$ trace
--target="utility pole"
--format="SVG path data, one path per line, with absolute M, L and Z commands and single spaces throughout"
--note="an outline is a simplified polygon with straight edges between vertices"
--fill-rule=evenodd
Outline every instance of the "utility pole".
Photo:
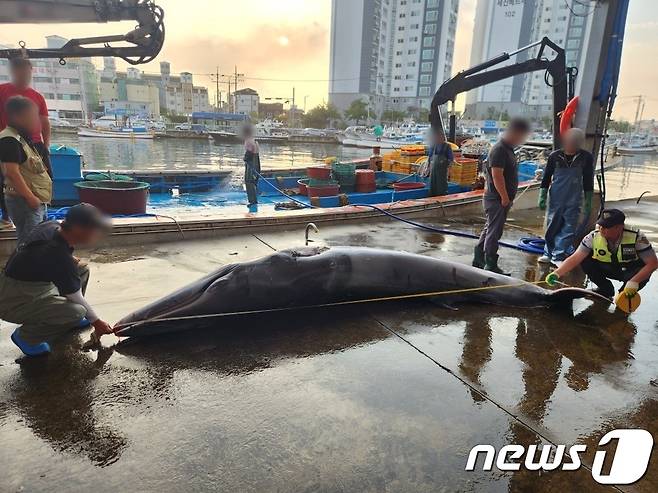
M 240 73 L 238 73 L 237 65 L 235 65 L 234 68 L 234 75 L 233 73 L 234 79 L 234 93 L 237 92 L 238 88 L 239 77 L 242 77 L 246 74 Z M 235 106 L 237 105 L 234 105 L 233 111 L 234 113 L 236 109 Z M 230 85 L 230 80 L 229 82 L 229 87 Z
M 292 101 L 290 109 L 289 127 L 294 128 L 294 116 L 296 108 L 295 107 L 295 88 L 293 85 L 292 92 Z
M 221 111 L 220 110 L 220 88 L 219 90 L 220 81 L 219 76 L 220 78 L 219 70 L 219 66 L 217 66 L 216 69 L 216 104 L 217 112 Z

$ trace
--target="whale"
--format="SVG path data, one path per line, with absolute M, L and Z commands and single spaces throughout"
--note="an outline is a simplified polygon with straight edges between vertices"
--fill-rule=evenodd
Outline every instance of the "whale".
M 259 259 L 226 265 L 188 285 L 123 317 L 115 326 L 115 333 L 120 336 L 137 337 L 148 336 L 192 327 L 195 321 L 208 317 L 235 316 L 281 310 L 306 309 L 330 305 L 404 298 L 425 298 L 450 306 L 460 303 L 469 302 L 529 308 L 569 305 L 576 298 L 606 299 L 589 290 L 573 287 L 550 290 L 531 283 L 452 261 L 400 251 L 363 247 L 301 247 L 277 252 Z

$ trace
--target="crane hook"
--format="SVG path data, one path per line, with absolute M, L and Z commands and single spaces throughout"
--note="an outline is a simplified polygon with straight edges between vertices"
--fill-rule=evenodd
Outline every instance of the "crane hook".
M 305 244 L 307 247 L 309 243 L 314 241 L 315 240 L 309 239 L 309 233 L 312 229 L 315 233 L 319 233 L 319 229 L 317 227 L 314 223 L 309 223 L 306 225 L 305 232 Z

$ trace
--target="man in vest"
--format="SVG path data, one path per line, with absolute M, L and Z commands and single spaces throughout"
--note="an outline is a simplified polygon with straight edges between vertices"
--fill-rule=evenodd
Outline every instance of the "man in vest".
M 0 160 L 4 182 L 5 201 L 9 215 L 15 226 L 19 245 L 34 227 L 44 220 L 47 206 L 52 198 L 52 182 L 42 158 L 30 138 L 39 126 L 38 108 L 30 99 L 16 95 L 8 100 L 5 107 L 8 125 L 0 134 Z
M 559 268 L 548 275 L 546 281 L 548 285 L 554 286 L 560 278 L 574 269 L 579 265 L 597 287 L 595 291 L 609 298 L 614 298 L 615 291 L 610 279 L 621 281 L 623 284 L 621 289 L 627 297 L 632 298 L 648 281 L 653 272 L 658 269 L 658 258 L 646 236 L 639 231 L 625 227 L 625 214 L 617 209 L 606 209 L 597 223 L 599 227 L 584 238 L 575 253 L 565 260 Z

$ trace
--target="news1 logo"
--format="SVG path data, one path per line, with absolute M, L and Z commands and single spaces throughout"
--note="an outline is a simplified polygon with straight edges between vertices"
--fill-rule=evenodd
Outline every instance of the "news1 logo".
M 504 471 L 519 471 L 522 465 L 529 471 L 550 471 L 560 469 L 564 471 L 576 471 L 583 465 L 579 456 L 587 451 L 587 446 L 579 443 L 568 448 L 564 445 L 542 445 L 538 455 L 538 445 L 529 445 L 527 449 L 523 445 L 511 444 L 503 447 L 498 451 L 491 445 L 478 445 L 472 448 L 469 454 L 465 470 L 470 471 L 475 470 L 480 453 L 484 455 L 483 471 L 491 471 L 495 462 L 497 469 Z M 599 484 L 624 485 L 635 483 L 646 473 L 653 448 L 653 437 L 648 431 L 640 429 L 616 429 L 605 434 L 598 443 L 599 448 L 617 440 L 617 446 L 608 473 L 603 473 L 607 452 L 599 449 L 595 453 L 591 472 L 594 480 Z

